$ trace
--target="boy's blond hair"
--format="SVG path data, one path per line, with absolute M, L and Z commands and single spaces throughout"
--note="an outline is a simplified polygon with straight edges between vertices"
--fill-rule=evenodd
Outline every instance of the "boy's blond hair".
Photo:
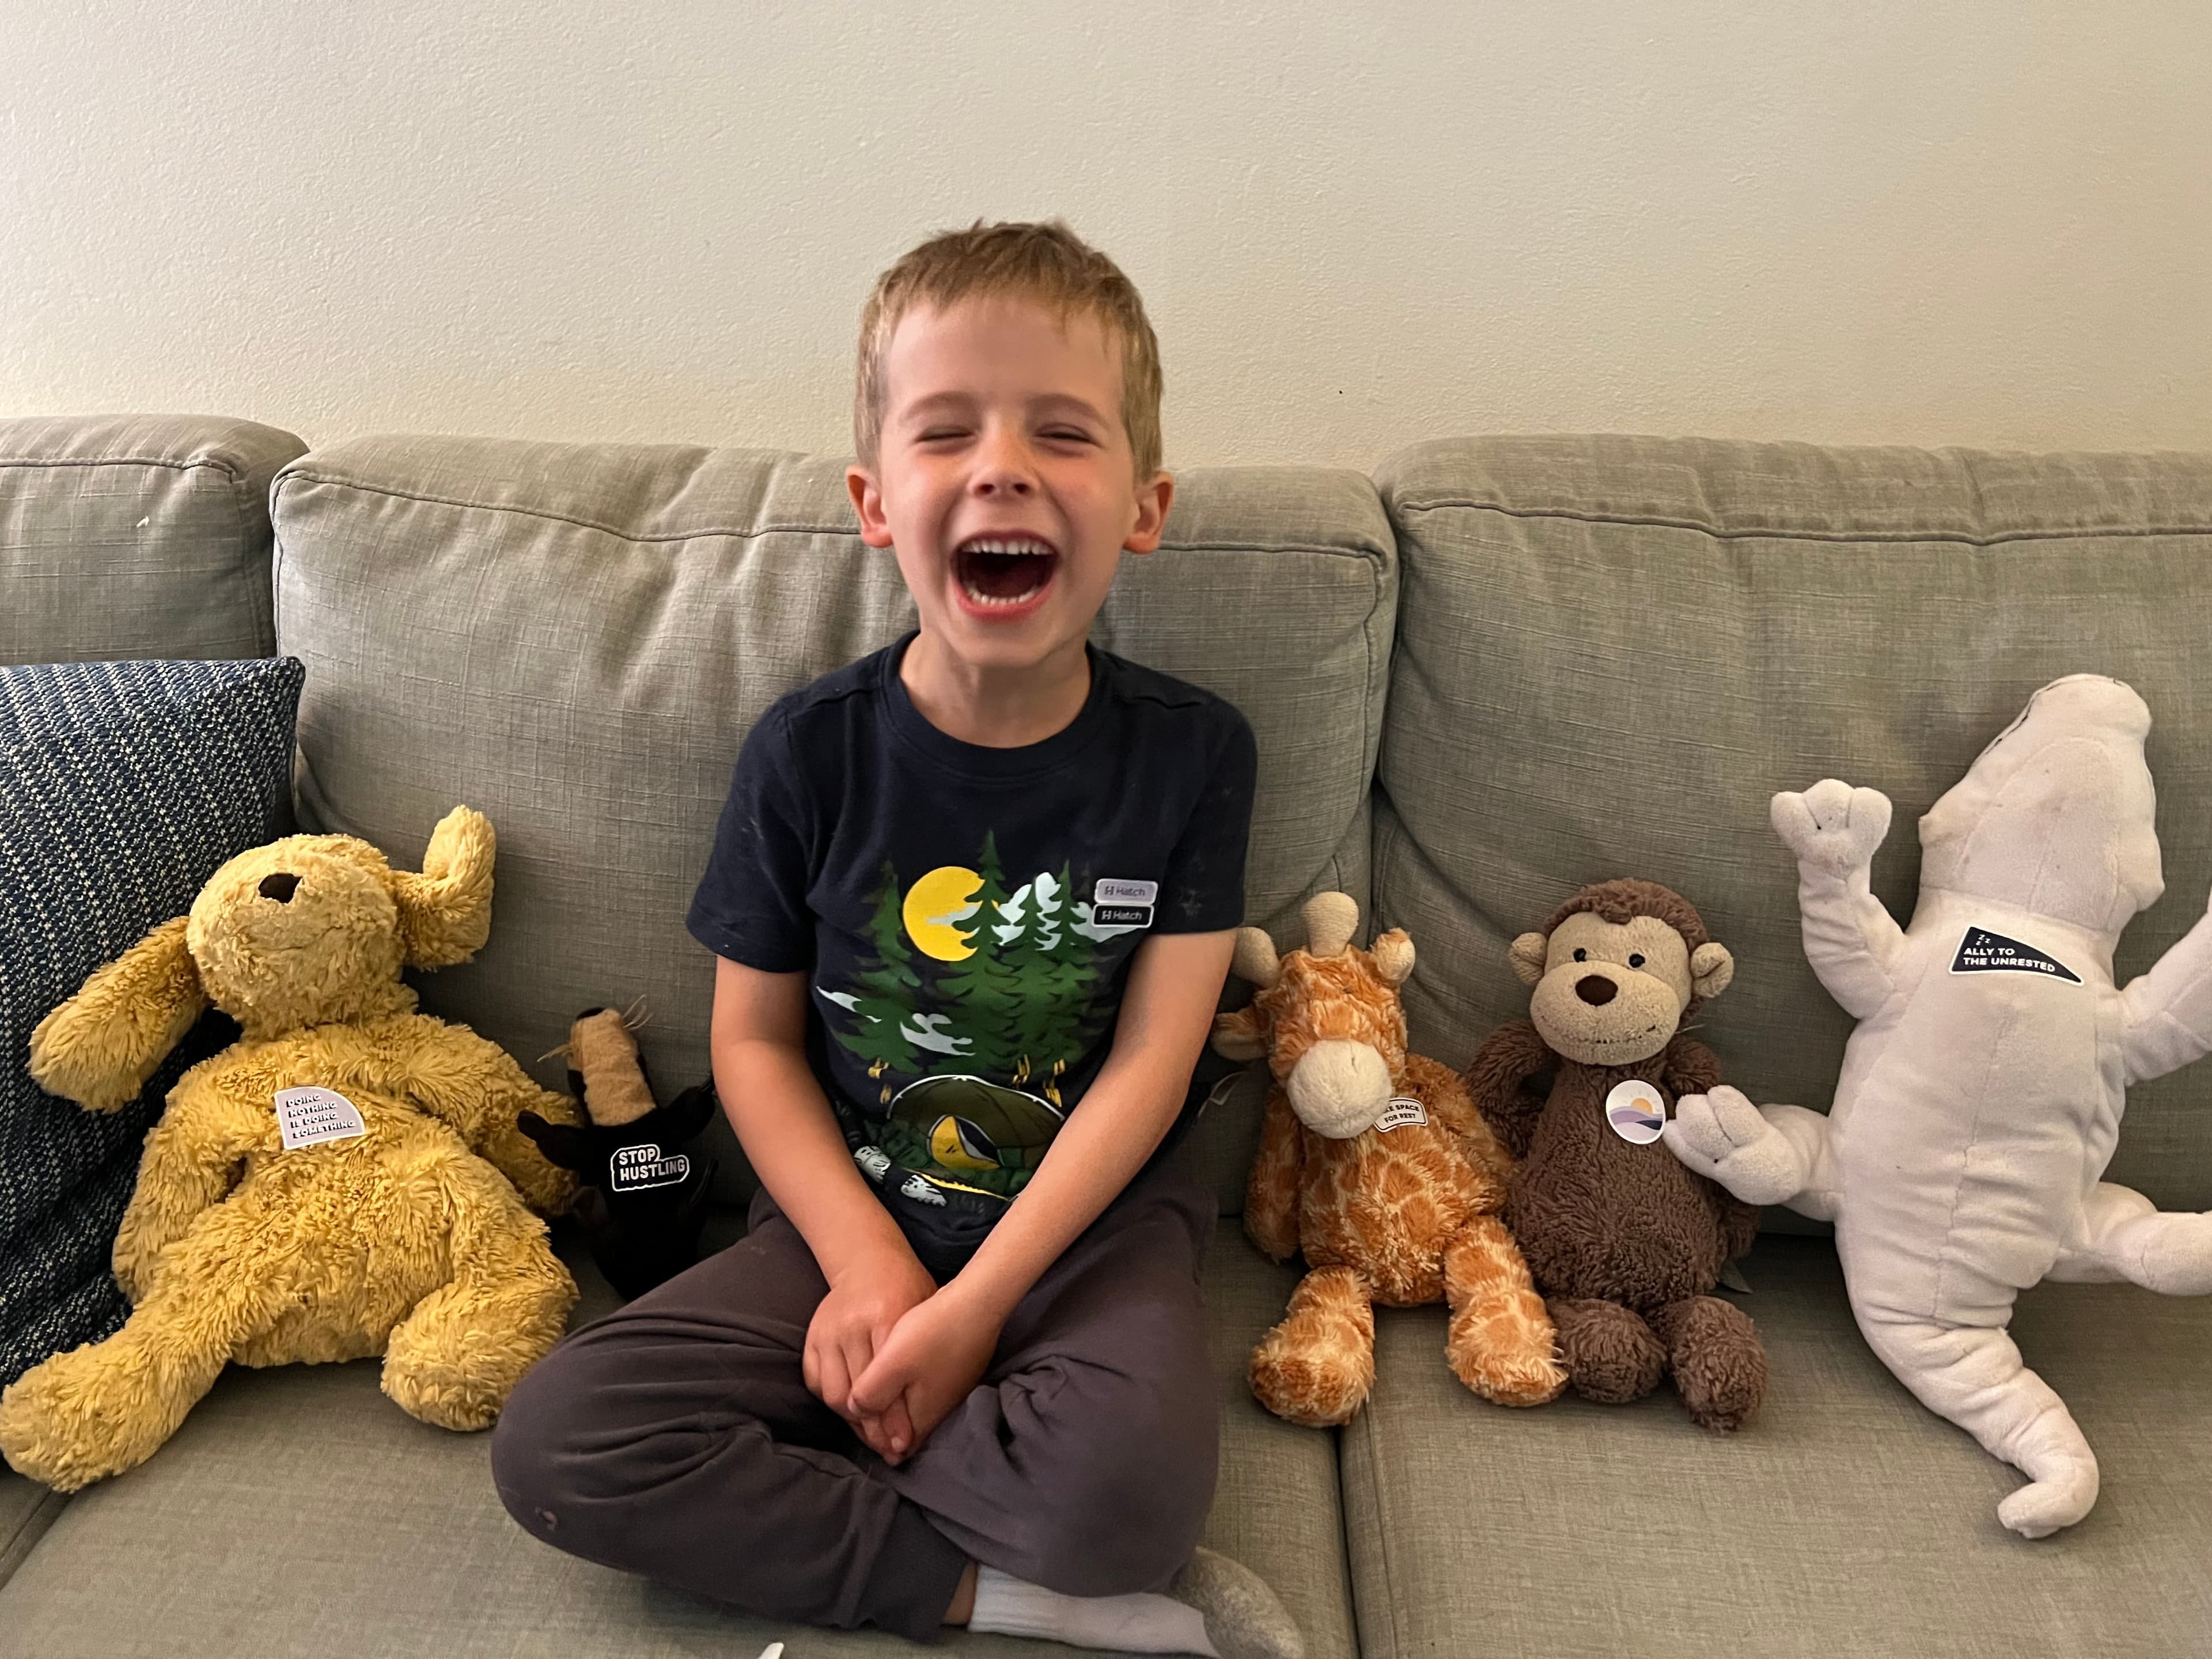
M 917 305 L 944 308 L 970 297 L 1013 295 L 1041 301 L 1066 317 L 1079 313 L 1095 318 L 1121 343 L 1123 381 L 1121 418 L 1132 450 L 1135 477 L 1149 483 L 1161 465 L 1160 408 L 1163 383 L 1157 339 L 1135 287 L 1110 258 L 1082 241 L 1061 220 L 975 224 L 936 236 L 909 251 L 880 276 L 861 313 L 854 417 L 855 446 L 864 465 L 875 465 L 884 421 L 884 361 L 898 323 Z

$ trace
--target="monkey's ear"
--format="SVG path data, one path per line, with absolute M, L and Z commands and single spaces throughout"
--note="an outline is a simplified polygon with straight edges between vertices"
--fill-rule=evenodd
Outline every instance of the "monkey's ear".
M 1509 955 L 1515 974 L 1525 984 L 1534 986 L 1542 979 L 1547 958 L 1547 936 L 1542 933 L 1530 932 L 1516 937 L 1510 945 Z
M 1412 941 L 1403 928 L 1392 928 L 1375 941 L 1370 951 L 1377 970 L 1392 985 L 1401 985 L 1408 980 L 1414 968 L 1416 953 Z
M 1731 953 L 1718 942 L 1710 942 L 1697 948 L 1690 958 L 1692 994 L 1703 1000 L 1718 995 L 1733 980 L 1735 964 Z

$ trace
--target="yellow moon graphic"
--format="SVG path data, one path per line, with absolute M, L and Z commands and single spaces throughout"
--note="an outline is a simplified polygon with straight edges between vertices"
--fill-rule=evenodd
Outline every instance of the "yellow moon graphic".
M 975 911 L 975 896 L 982 884 L 981 875 L 961 866 L 939 866 L 918 879 L 906 895 L 901 913 L 907 933 L 919 949 L 933 958 L 952 963 L 973 955 L 973 947 L 968 943 L 975 930 L 963 930 L 953 924 Z

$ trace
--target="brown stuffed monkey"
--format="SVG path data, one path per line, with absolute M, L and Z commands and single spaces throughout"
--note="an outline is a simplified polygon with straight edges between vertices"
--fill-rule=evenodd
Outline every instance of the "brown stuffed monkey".
M 1475 1103 L 1507 1150 L 1519 1158 L 1504 1214 L 1553 1316 L 1571 1386 L 1589 1399 L 1621 1404 L 1649 1394 L 1669 1370 L 1694 1421 L 1722 1433 L 1737 1429 L 1755 1413 L 1766 1389 L 1766 1359 L 1753 1322 L 1734 1304 L 1711 1295 L 1722 1267 L 1750 1247 L 1759 1212 L 1686 1169 L 1659 1139 L 1677 1095 L 1708 1092 L 1721 1079 L 1711 1051 L 1680 1032 L 1683 1022 L 1733 978 L 1734 962 L 1688 902 L 1657 883 L 1624 878 L 1587 886 L 1561 906 L 1540 931 L 1516 938 L 1510 951 L 1516 974 L 1533 988 L 1530 1020 L 1499 1028 L 1483 1045 L 1467 1072 Z

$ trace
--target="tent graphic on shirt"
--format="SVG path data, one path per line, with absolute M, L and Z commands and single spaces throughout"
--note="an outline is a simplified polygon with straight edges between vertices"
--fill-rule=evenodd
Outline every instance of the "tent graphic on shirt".
M 862 962 L 848 990 L 821 990 L 847 1017 L 830 1019 L 835 1040 L 862 1059 L 878 1088 L 878 1108 L 888 1108 L 884 1149 L 905 1167 L 986 1190 L 1014 1189 L 1036 1162 L 1064 1110 L 1058 1082 L 1095 1041 L 1104 1018 L 1095 1007 L 1097 944 L 1127 929 L 1095 925 L 1090 905 L 1073 901 L 1070 867 L 1040 872 L 1009 890 L 994 837 L 987 834 L 974 866 L 941 866 L 904 884 L 889 864 L 875 896 L 870 929 L 873 954 Z M 933 1098 L 943 1104 L 925 1123 L 917 1120 Z

